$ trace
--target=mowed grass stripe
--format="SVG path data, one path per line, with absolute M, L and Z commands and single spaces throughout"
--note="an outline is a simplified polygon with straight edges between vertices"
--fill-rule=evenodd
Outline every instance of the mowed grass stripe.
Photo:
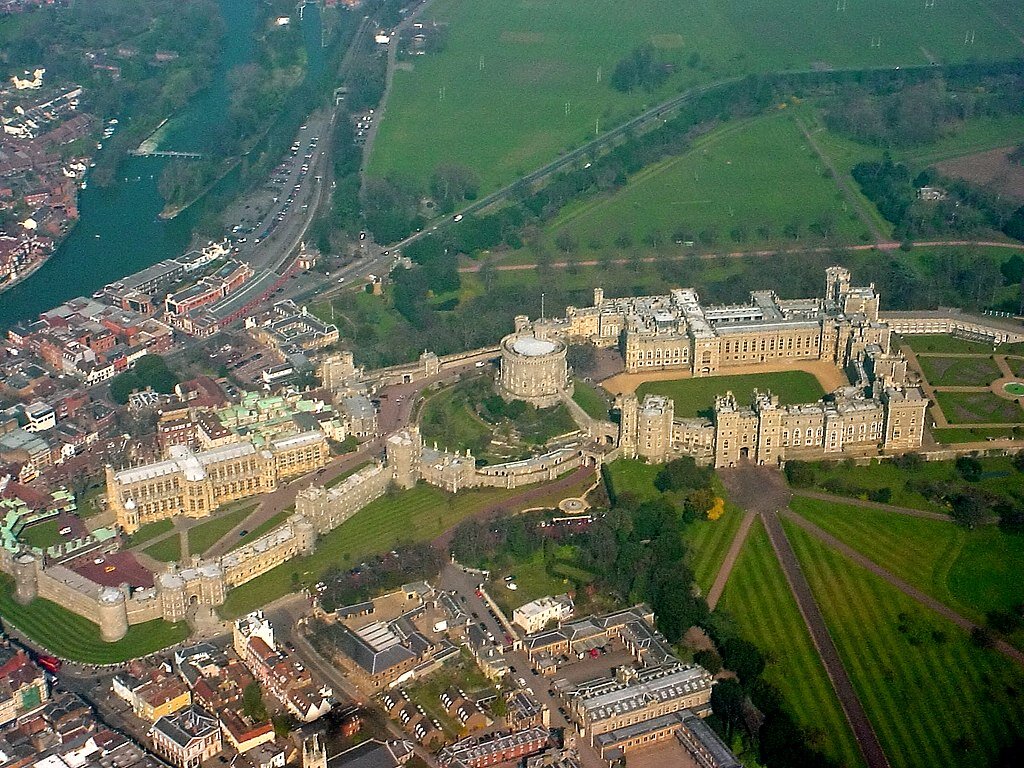
M 863 760 L 824 668 L 813 645 L 760 520 L 755 521 L 723 595 L 723 606 L 736 623 L 742 635 L 762 649 L 769 661 L 766 678 L 781 691 L 787 706 L 798 724 L 807 729 L 812 740 L 823 752 L 846 766 L 863 766 Z
M 690 564 L 694 571 L 696 582 L 705 594 L 709 591 L 720 569 L 730 546 L 736 535 L 743 517 L 743 510 L 732 504 L 727 503 L 725 513 L 717 520 L 699 520 L 690 525 L 684 533 L 684 539 L 689 547 Z
M 894 767 L 944 765 L 986 765 L 998 746 L 1007 742 L 1011 732 L 1024 733 L 1024 674 L 995 653 L 972 645 L 966 633 L 952 623 L 926 610 L 878 577 L 852 563 L 793 524 L 783 522 L 853 683 Z M 901 623 L 911 628 L 901 633 Z

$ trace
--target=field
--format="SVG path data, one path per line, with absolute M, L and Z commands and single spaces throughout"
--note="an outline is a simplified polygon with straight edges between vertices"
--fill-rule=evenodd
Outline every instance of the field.
M 1003 375 L 992 358 L 971 358 L 920 356 L 918 360 L 929 383 L 935 386 L 986 386 Z
M 937 428 L 932 430 L 932 435 L 939 444 L 950 444 L 985 441 L 989 439 L 1016 438 L 1021 436 L 1021 427 L 987 427 L 973 428 L 953 427 L 951 428 Z
M 492 598 L 497 602 L 507 616 L 511 617 L 513 609 L 540 597 L 564 593 L 575 588 L 574 583 L 565 577 L 549 574 L 546 568 L 543 551 L 537 551 L 527 559 L 517 561 L 511 566 L 492 571 L 487 589 Z M 556 558 L 560 564 L 571 564 L 574 559 L 574 547 L 562 545 L 556 553 Z M 515 576 L 516 590 L 507 590 L 504 578 L 509 575 Z
M 814 647 L 762 525 L 758 519 L 751 531 L 726 587 L 722 605 L 734 621 L 743 637 L 759 647 L 768 660 L 765 679 L 779 689 L 790 712 L 798 724 L 809 732 L 811 744 L 845 766 L 862 766 L 863 760 L 827 675 Z
M 740 525 L 744 511 L 731 503 L 727 503 L 725 513 L 717 520 L 700 519 L 690 524 L 684 532 L 683 537 L 689 548 L 689 564 L 693 568 L 695 581 L 705 595 L 709 591 Z
M 858 567 L 789 523 L 786 529 L 852 681 L 893 767 L 986 764 L 1010 737 L 1024 726 L 1024 708 L 1021 701 L 1024 679 L 1018 669 L 996 653 L 975 647 L 961 629 L 929 612 L 874 575 Z
M 60 524 L 57 519 L 50 519 L 24 527 L 18 536 L 19 541 L 29 546 L 41 549 L 45 549 L 62 541 L 63 537 L 59 533 Z
M 573 399 L 590 417 L 600 420 L 607 420 L 609 412 L 609 403 L 606 397 L 597 388 L 582 380 L 576 378 L 574 385 Z
M 782 405 L 817 401 L 824 393 L 816 378 L 812 374 L 801 371 L 784 372 L 759 374 L 719 376 L 669 381 L 645 382 L 638 387 L 637 396 L 642 400 L 647 393 L 666 395 L 675 401 L 675 417 L 692 417 L 708 413 L 713 407 L 714 397 L 731 390 L 741 404 L 749 404 L 754 389 L 761 391 L 769 390 L 778 396 Z
M 822 462 L 814 464 L 815 484 L 820 489 L 843 495 L 866 496 L 866 491 L 886 488 L 890 489 L 892 505 L 942 512 L 946 510 L 927 499 L 911 487 L 911 481 L 938 483 L 957 483 L 960 478 L 951 461 L 924 462 L 912 471 L 902 469 L 891 461 L 873 461 L 866 466 L 848 465 L 844 462 Z M 1024 473 L 1017 472 L 1006 457 L 980 459 L 983 469 L 982 479 L 976 485 L 984 489 L 1019 496 L 1024 493 Z M 849 493 L 849 488 L 860 489 L 861 493 Z
M 143 543 L 172 530 L 174 526 L 173 522 L 170 518 L 150 523 L 142 526 L 133 534 L 129 538 L 128 547 L 137 547 Z
M 797 497 L 792 500 L 791 508 L 890 572 L 975 621 L 983 621 L 987 611 L 1009 609 L 1024 602 L 1024 587 L 1020 582 L 1019 564 L 1024 562 L 1024 536 L 1003 533 L 997 526 L 985 526 L 969 532 L 948 522 L 925 519 Z
M 254 511 L 255 505 L 250 504 L 189 529 L 188 536 L 190 554 L 203 554 L 227 533 Z
M 151 545 L 143 550 L 145 554 L 154 559 L 161 562 L 165 562 L 180 561 L 182 553 L 181 548 L 181 539 L 180 535 L 171 535 L 154 544 Z
M 784 112 L 748 121 L 730 123 L 696 142 L 689 151 L 639 171 L 619 192 L 568 207 L 547 229 L 553 244 L 567 235 L 582 248 L 594 250 L 624 242 L 661 242 L 686 239 L 700 240 L 702 245 L 754 243 L 783 243 L 791 247 L 820 241 L 855 243 L 870 240 L 869 231 L 847 207 L 841 193 L 832 180 L 823 175 L 824 167 L 790 115 Z
M 486 193 L 619 122 L 642 105 L 655 103 L 686 87 L 744 73 L 820 67 L 882 67 L 1019 55 L 1021 49 L 1013 34 L 973 5 L 939 4 L 930 10 L 915 0 L 889 0 L 864 0 L 837 12 L 835 4 L 804 0 L 752 5 L 744 0 L 726 0 L 712 5 L 700 0 L 639 0 L 624 14 L 612 0 L 596 0 L 587 4 L 486 0 L 441 0 L 425 16 L 449 24 L 444 51 L 412 58 L 411 69 L 398 69 L 368 171 L 375 175 L 394 173 L 425 181 L 439 163 L 460 163 L 475 169 Z M 676 68 L 659 92 L 623 95 L 608 86 L 616 62 L 634 47 L 653 43 L 661 60 Z M 975 30 L 974 45 L 964 45 L 964 29 Z
M 970 392 L 936 391 L 936 400 L 947 420 L 952 424 L 1016 423 L 1024 421 L 1024 413 L 1016 402 L 1002 398 L 988 391 Z
M 1020 201 L 1024 201 L 1024 167 L 1008 159 L 1013 148 L 1000 148 L 950 160 L 938 164 L 939 171 L 945 175 L 966 180 L 972 183 L 988 187 L 999 194 Z
M 916 353 L 984 354 L 991 355 L 993 351 L 992 345 L 972 341 L 949 335 L 940 334 L 936 335 L 910 335 L 898 338 L 897 343 L 908 346 Z M 1005 345 L 998 350 L 1003 353 L 1009 347 Z
M 399 544 L 430 540 L 471 515 L 520 492 L 501 489 L 472 489 L 452 495 L 434 487 L 421 484 L 412 489 L 387 495 L 368 505 L 353 517 L 319 539 L 316 551 L 312 555 L 296 558 L 230 591 L 220 613 L 227 618 L 234 618 L 263 605 L 303 585 L 311 584 L 330 566 L 349 568 L 368 555 L 387 551 Z
M 637 460 L 619 459 L 613 462 L 605 464 L 602 471 L 609 484 L 609 496 L 614 500 L 619 498 L 624 494 L 631 494 L 641 501 L 649 500 L 660 496 L 660 492 L 654 487 L 654 481 L 660 470 L 660 466 L 647 464 Z
M 185 622 L 173 624 L 158 620 L 130 627 L 126 637 L 114 643 L 106 643 L 100 637 L 98 626 L 50 601 L 38 598 L 29 606 L 20 606 L 12 600 L 13 581 L 5 576 L 0 576 L 0 616 L 45 648 L 61 658 L 85 663 L 112 664 L 152 653 L 185 640 L 188 634 L 188 628 Z

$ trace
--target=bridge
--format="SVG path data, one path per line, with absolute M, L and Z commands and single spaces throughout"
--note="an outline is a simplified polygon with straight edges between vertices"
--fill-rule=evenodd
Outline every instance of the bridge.
M 148 151 L 141 149 L 137 149 L 129 153 L 134 156 L 145 157 L 163 157 L 193 159 L 202 159 L 203 155 L 199 153 L 183 151 L 159 150 Z

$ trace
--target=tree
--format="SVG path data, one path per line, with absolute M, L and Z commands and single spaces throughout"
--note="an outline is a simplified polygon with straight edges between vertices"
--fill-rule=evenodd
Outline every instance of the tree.
M 719 654 L 713 649 L 705 649 L 697 651 L 694 655 L 694 662 L 702 667 L 713 675 L 717 674 L 722 668 L 722 660 Z
M 726 731 L 725 738 L 727 743 L 731 742 L 735 734 L 737 726 L 742 726 L 744 718 L 744 702 L 746 695 L 744 689 L 736 679 L 727 678 L 717 682 L 712 689 L 710 701 L 713 713 L 721 719 Z
M 262 722 L 267 719 L 268 713 L 263 698 L 259 682 L 253 681 L 243 689 L 243 711 L 253 722 Z
M 723 642 L 720 649 L 724 665 L 735 672 L 745 687 L 749 687 L 761 674 L 765 665 L 765 659 L 755 645 L 738 637 L 732 637 Z
M 976 483 L 981 479 L 983 472 L 983 467 L 981 463 L 977 458 L 970 456 L 961 456 L 956 459 L 955 466 L 957 471 L 966 482 Z
M 814 486 L 816 481 L 816 475 L 813 466 L 807 462 L 795 460 L 791 460 L 786 462 L 784 471 L 788 482 L 794 487 L 801 488 L 805 488 Z
M 953 497 L 952 502 L 951 516 L 957 524 L 970 530 L 974 528 L 988 515 L 988 503 L 984 494 L 974 489 L 967 488 Z
M 657 475 L 654 482 L 655 487 L 662 492 L 704 488 L 709 482 L 710 473 L 706 468 L 698 467 L 693 458 L 689 457 L 682 457 L 673 460 L 664 465 Z

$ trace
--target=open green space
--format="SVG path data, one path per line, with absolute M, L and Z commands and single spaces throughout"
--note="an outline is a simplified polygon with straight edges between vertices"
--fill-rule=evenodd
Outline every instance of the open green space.
M 1024 379 L 1024 359 L 1017 357 L 1007 357 L 1006 362 L 1009 367 L 1016 377 Z
M 61 542 L 63 538 L 59 533 L 59 522 L 55 519 L 50 519 L 27 526 L 21 530 L 18 536 L 18 540 L 25 545 L 41 549 L 45 549 Z
M 136 547 L 173 529 L 174 525 L 172 519 L 168 518 L 143 525 L 133 534 L 128 537 L 127 547 Z
M 682 535 L 689 548 L 689 564 L 693 568 L 695 581 L 705 595 L 709 591 L 719 571 L 742 520 L 744 512 L 741 508 L 727 502 L 725 506 L 725 511 L 718 520 L 699 519 L 689 524 Z M 716 492 L 722 496 L 723 490 L 717 487 Z
M 968 358 L 952 357 L 920 356 L 918 360 L 925 376 L 932 386 L 988 386 L 992 381 L 1001 378 L 1002 374 L 997 364 L 989 357 Z
M 1024 729 L 1024 676 L 1017 667 L 995 652 L 974 646 L 965 632 L 922 607 L 879 578 L 819 543 L 793 524 L 783 523 L 857 693 L 894 768 L 939 765 L 985 765 L 1010 738 Z
M 675 417 L 692 417 L 710 413 L 716 396 L 731 391 L 742 405 L 749 405 L 754 390 L 764 391 L 769 390 L 779 397 L 779 402 L 784 405 L 814 402 L 823 397 L 824 391 L 813 374 L 802 371 L 786 371 L 773 373 L 718 376 L 664 381 L 645 382 L 638 387 L 637 395 L 641 402 L 646 394 L 658 394 L 667 396 L 675 402 Z
M 890 492 L 890 503 L 899 506 L 944 512 L 946 508 L 924 497 L 919 490 L 922 485 L 949 486 L 963 482 L 952 461 L 923 461 L 908 469 L 893 461 L 873 460 L 866 465 L 858 465 L 848 462 L 816 462 L 809 465 L 813 474 L 813 484 L 822 490 L 840 495 L 865 498 L 870 491 L 888 488 Z M 1024 495 L 1024 473 L 1018 472 L 1008 457 L 988 457 L 979 459 L 982 467 L 982 478 L 973 485 L 990 492 L 1018 497 Z
M 487 591 L 507 616 L 511 618 L 513 609 L 538 598 L 551 595 L 561 594 L 575 589 L 575 583 L 559 570 L 560 566 L 569 566 L 574 577 L 582 577 L 583 583 L 591 580 L 592 576 L 574 565 L 575 557 L 575 547 L 564 545 L 557 548 L 552 565 L 548 568 L 543 550 L 536 551 L 528 558 L 519 560 L 506 568 L 492 570 Z M 509 590 L 505 581 L 505 576 L 514 576 L 517 590 Z
M 421 484 L 411 489 L 386 495 L 368 505 L 348 520 L 318 540 L 317 549 L 312 555 L 295 558 L 230 591 L 220 612 L 226 619 L 240 616 L 285 594 L 315 582 L 330 565 L 347 569 L 368 555 L 387 551 L 399 544 L 429 541 L 464 519 L 523 491 L 502 489 L 469 489 L 453 495 L 431 486 Z M 548 500 L 535 501 L 538 506 Z
M 175 533 L 151 545 L 143 550 L 145 554 L 154 559 L 161 562 L 180 562 L 182 554 L 181 545 L 181 538 L 179 534 Z
M 447 25 L 446 41 L 442 52 L 412 57 L 395 72 L 393 87 L 368 170 L 373 175 L 398 174 L 425 181 L 439 164 L 465 164 L 479 173 L 484 193 L 554 158 L 559 153 L 622 121 L 625 116 L 687 87 L 745 73 L 835 67 L 884 67 L 1020 55 L 1019 43 L 1012 33 L 975 5 L 939 4 L 931 8 L 910 0 L 865 0 L 838 12 L 835 4 L 798 0 L 752 5 L 744 0 L 638 0 L 627 14 L 611 0 L 583 3 L 538 3 L 531 0 L 440 0 L 425 16 Z M 616 63 L 635 46 L 653 44 L 659 60 L 673 67 L 665 84 L 655 92 L 619 93 L 609 85 Z M 974 45 L 964 45 L 964 29 L 974 30 Z
M 949 522 L 925 519 L 795 496 L 790 505 L 792 509 L 895 575 L 975 621 L 983 622 L 988 611 L 1009 610 L 1024 602 L 1024 586 L 1020 578 L 1020 564 L 1024 562 L 1024 535 L 1007 533 L 994 526 L 983 526 L 969 532 Z M 1024 632 L 1011 638 L 1017 645 L 1024 641 Z
M 189 529 L 188 536 L 190 554 L 200 555 L 204 553 L 232 529 L 254 511 L 257 505 L 249 504 Z
M 632 495 L 642 502 L 658 497 L 661 492 L 653 485 L 661 466 L 648 464 L 638 460 L 628 459 L 618 459 L 603 465 L 602 471 L 608 485 L 609 495 L 613 500 L 621 499 L 624 494 Z
M 722 243 L 781 243 L 792 247 L 820 241 L 854 243 L 870 240 L 870 232 L 848 207 L 835 183 L 825 174 L 823 165 L 802 134 L 793 117 L 784 112 L 752 120 L 730 123 L 695 142 L 690 150 L 639 171 L 619 192 L 568 206 L 546 229 L 555 247 L 571 244 L 590 250 L 635 242 L 664 243 L 693 240 L 706 247 Z
M 48 650 L 63 659 L 96 664 L 112 664 L 152 653 L 185 640 L 188 635 L 188 625 L 184 622 L 173 624 L 158 620 L 132 626 L 124 638 L 114 643 L 108 643 L 101 640 L 98 626 L 85 618 L 79 616 L 48 600 L 38 598 L 28 606 L 22 606 L 13 601 L 13 580 L 6 576 L 0 576 L 0 615 L 5 623 L 9 623 Z
M 933 335 L 910 335 L 897 338 L 898 343 L 908 345 L 915 353 L 985 354 L 990 356 L 993 352 L 993 345 L 974 341 L 950 335 L 941 334 Z M 1001 353 L 1008 350 L 1007 346 L 995 348 Z
M 992 439 L 1015 438 L 1024 437 L 1024 428 L 1018 427 L 993 427 L 989 428 L 983 427 L 976 428 L 958 427 L 932 429 L 932 435 L 937 442 L 943 444 L 953 444 L 986 441 Z
M 609 416 L 609 402 L 606 396 L 596 387 L 580 379 L 574 379 L 573 400 L 592 418 L 600 420 L 607 420 Z
M 1009 394 L 1016 396 L 1024 396 L 1024 383 L 1015 381 L 1003 385 L 1003 390 Z
M 1016 423 L 1024 421 L 1024 413 L 1015 401 L 1002 398 L 989 391 L 968 392 L 956 391 L 936 391 L 936 401 L 950 424 L 993 423 Z
M 758 646 L 768 661 L 764 677 L 782 693 L 786 706 L 798 724 L 806 730 L 814 746 L 843 766 L 862 766 L 863 760 L 830 681 L 817 653 L 760 520 L 756 520 L 728 582 L 721 605 L 728 613 L 744 638 Z
M 520 402 L 505 403 L 495 392 L 490 377 L 471 378 L 434 394 L 423 405 L 420 418 L 421 431 L 426 444 L 436 443 L 440 447 L 461 452 L 469 450 L 479 459 L 491 463 L 523 458 L 553 438 L 576 430 L 577 426 L 563 403 L 550 408 L 538 409 L 529 404 Z

